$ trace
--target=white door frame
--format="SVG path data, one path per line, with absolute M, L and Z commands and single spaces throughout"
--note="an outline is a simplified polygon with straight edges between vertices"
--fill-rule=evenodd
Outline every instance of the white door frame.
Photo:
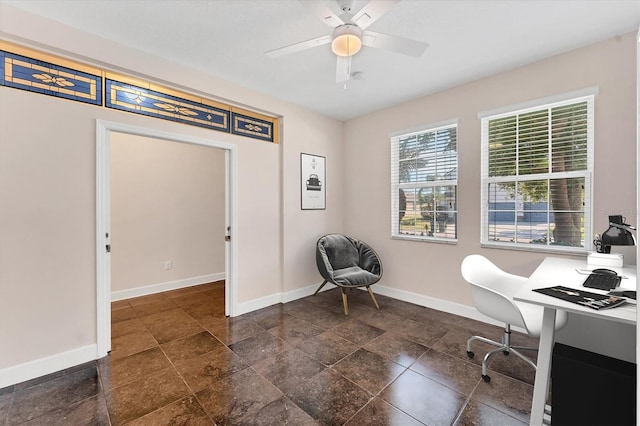
M 237 235 L 236 216 L 237 146 L 233 144 L 162 131 L 120 123 L 101 120 L 96 120 L 96 253 L 97 273 L 96 277 L 97 289 L 96 293 L 97 327 L 97 358 L 105 357 L 111 349 L 111 258 L 107 248 L 110 244 L 111 221 L 110 172 L 110 136 L 112 132 L 129 134 L 183 143 L 187 143 L 216 148 L 225 149 L 225 221 L 226 235 Z M 232 317 L 237 311 L 237 247 L 234 236 L 225 245 L 225 314 Z

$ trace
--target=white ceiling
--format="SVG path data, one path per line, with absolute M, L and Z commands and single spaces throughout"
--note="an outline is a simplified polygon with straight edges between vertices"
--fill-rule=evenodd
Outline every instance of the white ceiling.
M 426 42 L 430 45 L 423 57 L 417 58 L 365 47 L 353 58 L 352 71 L 363 72 L 363 79 L 349 81 L 345 90 L 343 84 L 335 83 L 335 57 L 326 45 L 279 58 L 267 58 L 263 52 L 329 34 L 332 30 L 303 5 L 303 1 L 321 1 L 339 15 L 340 10 L 335 0 L 101 0 L 86 1 L 66 0 L 0 0 L 5 3 L 158 56 L 165 57 L 249 88 L 272 95 L 340 120 L 344 120 L 510 69 L 601 40 L 637 30 L 640 23 L 640 0 L 402 0 L 367 29 Z M 359 10 L 368 1 L 356 0 L 354 10 Z

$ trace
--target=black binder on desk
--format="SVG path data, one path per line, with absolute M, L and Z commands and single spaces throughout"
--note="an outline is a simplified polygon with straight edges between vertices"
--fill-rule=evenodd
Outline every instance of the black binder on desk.
M 606 295 L 584 291 L 579 289 L 569 288 L 561 286 L 554 286 L 554 287 L 535 289 L 533 291 L 587 307 L 598 310 L 612 308 L 623 304 L 627 301 L 621 297 Z

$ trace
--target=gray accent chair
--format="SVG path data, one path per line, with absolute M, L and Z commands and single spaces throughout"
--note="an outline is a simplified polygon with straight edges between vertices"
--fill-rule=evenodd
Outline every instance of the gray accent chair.
M 364 242 L 354 238 L 339 234 L 330 234 L 322 237 L 317 241 L 316 250 L 316 261 L 318 269 L 324 281 L 313 295 L 318 293 L 324 286 L 328 282 L 340 287 L 342 295 L 345 316 L 348 315 L 348 306 L 345 288 L 351 288 L 366 287 L 377 310 L 379 306 L 370 287 L 381 279 L 383 270 L 381 260 L 374 250 Z

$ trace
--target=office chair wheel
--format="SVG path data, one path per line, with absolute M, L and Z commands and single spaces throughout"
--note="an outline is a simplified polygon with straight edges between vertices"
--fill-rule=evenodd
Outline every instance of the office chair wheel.
M 482 375 L 482 379 L 487 383 L 489 383 L 491 379 L 490 376 L 486 375 Z
M 503 353 L 506 357 L 507 356 L 511 353 L 508 351 L 503 351 Z
M 474 354 L 475 356 L 474 352 L 470 351 L 467 351 L 467 355 L 470 359 L 474 358 Z

